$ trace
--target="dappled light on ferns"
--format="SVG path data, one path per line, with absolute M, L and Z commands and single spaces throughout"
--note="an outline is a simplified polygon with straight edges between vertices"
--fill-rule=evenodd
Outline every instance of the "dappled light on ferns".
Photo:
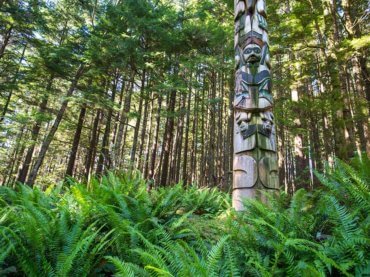
M 284 194 L 274 198 L 270 197 L 268 206 L 254 199 L 246 202 L 246 213 L 235 213 L 230 207 L 230 196 L 216 189 L 200 188 L 194 186 L 186 188 L 180 185 L 148 191 L 146 182 L 134 174 L 107 174 L 101 181 L 93 180 L 88 184 L 80 184 L 70 179 L 68 187 L 57 185 L 44 191 L 20 185 L 15 189 L 0 187 L 0 275 L 19 276 L 116 276 L 313 276 L 362 276 L 370 273 L 370 219 L 370 194 L 369 189 L 370 163 L 368 159 L 356 160 L 349 165 L 337 160 L 335 169 L 327 168 L 327 175 L 317 174 L 323 186 L 321 190 L 313 192 L 299 190 L 292 196 Z

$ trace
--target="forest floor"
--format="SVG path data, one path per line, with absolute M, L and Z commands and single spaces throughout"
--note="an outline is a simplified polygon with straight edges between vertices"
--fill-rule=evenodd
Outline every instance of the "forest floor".
M 365 276 L 370 273 L 370 162 L 356 160 L 350 165 L 338 161 L 336 168 L 325 175 L 317 174 L 323 186 L 312 193 L 301 189 L 291 196 L 284 194 L 269 199 L 268 206 L 256 200 L 246 201 L 246 212 L 237 213 L 230 208 L 230 195 L 215 188 L 184 187 L 179 185 L 147 191 L 147 184 L 140 176 L 133 174 L 108 174 L 99 181 L 94 179 L 88 184 L 80 184 L 70 179 L 68 184 L 52 186 L 44 190 L 18 185 L 14 188 L 0 187 L 0 276 L 113 276 L 202 276 Z

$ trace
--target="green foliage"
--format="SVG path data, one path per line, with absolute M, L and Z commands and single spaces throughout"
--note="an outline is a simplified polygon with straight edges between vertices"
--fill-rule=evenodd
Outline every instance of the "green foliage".
M 68 185 L 50 187 L 45 191 L 20 185 L 15 189 L 0 187 L 0 275 L 14 274 L 21 276 L 138 276 L 348 276 L 368 274 L 370 257 L 369 182 L 370 163 L 368 159 L 357 159 L 350 165 L 337 161 L 335 169 L 329 169 L 327 175 L 318 175 L 324 186 L 322 190 L 314 192 L 298 191 L 291 197 L 285 194 L 278 196 L 268 195 L 268 206 L 254 199 L 245 203 L 247 210 L 243 213 L 236 213 L 230 209 L 230 196 L 215 189 L 191 187 L 185 188 L 180 184 L 171 187 L 147 190 L 147 184 L 136 174 L 108 174 L 99 181 L 94 179 L 87 185 L 78 183 L 70 178 Z

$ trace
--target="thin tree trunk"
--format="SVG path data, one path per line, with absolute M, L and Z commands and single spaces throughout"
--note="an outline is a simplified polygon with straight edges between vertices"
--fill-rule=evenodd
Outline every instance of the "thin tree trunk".
M 206 148 L 205 144 L 206 140 L 205 129 L 205 124 L 206 119 L 208 122 L 208 109 L 205 109 L 205 105 L 204 103 L 206 98 L 205 93 L 205 88 L 204 86 L 202 90 L 201 111 L 201 118 L 199 118 L 201 121 L 201 138 L 200 142 L 201 146 L 201 154 L 200 161 L 201 163 L 199 167 L 200 167 L 200 171 L 201 173 L 199 177 L 199 182 L 202 187 L 206 181 L 207 177 L 207 161 L 205 157 L 206 155 Z M 204 84 L 206 81 L 204 76 L 203 81 Z
M 182 97 L 181 110 L 180 120 L 178 128 L 179 128 L 179 139 L 177 150 L 177 156 L 175 170 L 175 183 L 179 183 L 181 176 L 181 168 L 182 154 L 183 144 L 184 126 L 185 116 L 184 112 L 186 108 L 187 99 L 187 95 L 185 93 Z M 184 151 L 184 158 L 187 154 L 186 151 L 185 153 Z
M 32 144 L 29 147 L 27 151 L 26 156 L 23 163 L 22 168 L 19 172 L 18 178 L 17 181 L 21 183 L 25 183 L 32 160 L 36 143 L 40 133 L 41 127 L 41 122 L 38 120 L 35 121 L 37 122 L 33 125 L 31 137 Z M 48 82 L 46 89 L 46 95 L 43 96 L 41 102 L 39 106 L 39 114 L 41 114 L 45 113 L 47 107 L 48 99 L 48 93 L 50 92 L 52 85 L 54 77 L 52 76 L 51 76 Z
M 188 179 L 187 165 L 188 161 L 189 141 L 190 120 L 191 105 L 192 85 L 192 73 L 190 73 L 190 84 L 188 94 L 187 104 L 186 117 L 185 137 L 184 156 L 182 171 L 182 178 L 184 185 L 187 185 Z
M 145 95 L 144 111 L 143 118 L 141 134 L 140 139 L 140 146 L 138 160 L 138 169 L 140 170 L 142 169 L 142 165 L 144 161 L 143 153 L 144 151 L 145 143 L 145 139 L 147 135 L 147 129 L 148 113 L 149 99 L 149 95 Z
M 18 154 L 21 148 L 22 144 L 21 142 L 24 134 L 25 128 L 25 126 L 23 126 L 20 133 L 17 137 L 16 140 L 16 144 L 13 152 L 10 156 L 9 154 L 9 163 L 7 167 L 7 173 L 5 177 L 3 185 L 8 186 L 11 184 L 13 177 L 13 173 L 16 163 Z
M 174 126 L 174 115 L 176 100 L 176 90 L 172 90 L 170 93 L 168 111 L 169 115 L 168 115 L 165 133 L 163 144 L 163 158 L 161 174 L 160 185 L 164 186 L 168 185 L 168 177 L 169 167 L 170 153 L 172 142 Z
M 209 135 L 209 144 L 208 142 L 209 150 L 209 154 L 207 155 L 208 163 L 208 181 L 206 185 L 214 187 L 217 186 L 217 179 L 215 167 L 215 159 L 217 138 L 216 135 L 216 104 L 214 100 L 216 100 L 216 84 L 217 76 L 215 71 L 212 71 L 211 76 L 211 85 L 209 93 L 210 95 L 210 100 L 213 100 L 213 103 L 210 104 L 209 111 L 209 126 L 208 130 L 210 130 Z
M 148 178 L 153 184 L 154 173 L 156 161 L 157 154 L 158 148 L 158 144 L 160 125 L 161 112 L 162 104 L 162 97 L 160 94 L 158 97 L 158 106 L 156 120 L 156 126 L 154 138 L 154 142 L 152 147 L 151 154 L 150 168 Z
M 139 130 L 140 128 L 143 104 L 143 100 L 145 89 L 146 70 L 144 69 L 142 74 L 141 87 L 138 115 L 134 132 L 133 144 L 131 153 L 131 157 L 130 159 L 132 168 L 136 167 L 135 166 L 135 160 L 138 142 Z
M 1 125 L 5 118 L 8 111 L 11 100 L 13 93 L 13 88 L 11 88 L 5 103 L 2 114 L 0 117 L 0 125 Z M 21 66 L 21 64 L 24 58 L 26 49 L 27 48 L 27 44 L 25 44 L 23 49 L 22 51 L 21 58 L 20 58 L 18 66 L 13 79 L 12 82 L 13 86 L 16 84 L 18 76 Z
M 177 153 L 179 146 L 180 134 L 180 130 L 179 126 L 181 119 L 179 116 L 175 122 L 174 127 L 174 131 L 175 135 L 173 139 L 173 142 L 170 147 L 170 153 L 169 158 L 170 156 L 169 166 L 169 170 L 168 183 L 170 184 L 174 182 L 176 172 L 177 157 Z M 181 93 L 179 97 L 180 101 L 178 101 L 177 110 L 180 110 L 182 101 L 181 100 Z M 176 107 L 175 110 L 176 112 Z
M 12 34 L 13 26 L 9 26 L 11 27 L 6 31 L 4 35 L 4 39 L 2 44 L 0 48 L 0 61 L 1 59 L 4 55 L 6 48 L 8 45 Z M 2 4 L 0 1 L 0 8 Z
M 92 171 L 93 164 L 93 160 L 95 156 L 97 143 L 98 143 L 98 130 L 101 112 L 101 110 L 98 110 L 95 117 L 93 125 L 93 129 L 92 129 L 90 142 L 88 150 L 86 159 L 85 172 L 85 176 L 88 181 L 90 178 L 90 174 Z
M 199 114 L 198 110 L 199 106 L 199 95 L 198 97 L 196 92 L 195 94 L 194 99 L 194 116 L 193 121 L 192 132 L 193 136 L 192 141 L 191 158 L 190 167 L 192 170 L 191 178 L 190 182 L 193 183 L 197 180 L 197 152 L 199 125 Z
M 114 146 L 113 153 L 114 151 L 113 156 L 112 165 L 115 166 L 116 162 L 116 144 L 118 137 L 119 125 L 121 118 L 121 114 L 122 113 L 118 112 L 117 113 L 114 120 L 114 129 L 113 134 L 112 143 Z M 118 105 L 120 112 L 123 108 L 123 96 L 125 89 L 125 85 L 123 82 L 121 85 L 121 88 L 119 96 L 119 101 Z
M 70 176 L 73 177 L 75 164 L 80 140 L 84 122 L 85 117 L 86 113 L 86 104 L 84 104 L 81 108 L 80 112 L 77 126 L 74 137 L 70 155 L 69 158 L 66 172 L 66 176 Z
M 101 174 L 109 168 L 108 164 L 110 159 L 109 156 L 109 145 L 110 139 L 109 139 L 111 131 L 111 125 L 113 114 L 113 108 L 109 107 L 108 113 L 107 116 L 106 125 L 102 142 L 102 147 L 97 166 L 96 174 L 97 176 L 101 176 Z M 116 75 L 113 85 L 111 99 L 110 99 L 113 106 L 115 99 L 118 81 Z
M 144 177 L 146 180 L 148 176 L 149 167 L 150 153 L 150 149 L 152 141 L 153 133 L 153 122 L 154 104 L 154 99 L 152 99 L 150 105 L 150 112 L 149 119 L 150 117 L 149 126 L 149 134 L 147 140 L 146 146 L 145 148 L 145 152 L 144 157 L 145 155 L 145 160 L 142 171 L 143 171 Z
M 65 112 L 67 108 L 69 102 L 69 98 L 72 96 L 75 89 L 81 76 L 82 76 L 84 70 L 84 66 L 80 65 L 76 73 L 69 89 L 67 93 L 66 98 L 63 102 L 57 114 L 57 116 L 52 126 L 41 147 L 40 152 L 32 169 L 29 177 L 27 181 L 27 185 L 33 186 L 38 174 L 40 168 L 44 160 L 46 154 L 57 130 L 63 118 Z
M 359 83 L 363 82 L 365 96 L 367 100 L 369 113 L 370 115 L 370 76 L 368 71 L 366 55 L 365 53 L 361 53 L 356 55 L 356 62 L 360 72 L 361 78 L 357 78 Z M 360 24 L 354 24 L 355 21 L 351 13 L 351 0 L 343 0 L 342 3 L 344 13 L 346 29 L 348 32 L 349 39 L 358 38 L 362 36 L 360 29 Z M 357 88 L 360 89 L 360 86 Z
M 127 93 L 124 100 L 124 107 L 121 113 L 120 120 L 119 128 L 116 142 L 117 156 L 116 165 L 117 163 L 118 167 L 122 167 L 123 165 L 123 160 L 122 158 L 124 150 L 124 146 L 126 141 L 126 134 L 125 130 L 127 130 L 128 116 L 129 111 L 130 113 L 131 99 L 133 88 L 134 80 L 134 76 L 132 76 L 131 80 L 128 85 L 127 88 Z

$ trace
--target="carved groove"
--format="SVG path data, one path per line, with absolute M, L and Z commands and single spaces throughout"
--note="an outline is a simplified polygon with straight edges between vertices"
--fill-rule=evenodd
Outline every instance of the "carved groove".
M 270 70 L 271 70 L 268 34 L 268 25 L 266 19 L 266 4 L 264 0 L 234 0 L 235 8 L 235 96 L 233 104 L 235 121 L 234 126 L 234 168 L 233 189 L 262 189 L 273 190 L 278 189 L 278 167 L 276 146 L 274 117 L 272 112 L 273 102 Z M 240 202 L 233 206 L 240 207 Z M 247 195 L 257 195 L 252 193 Z

